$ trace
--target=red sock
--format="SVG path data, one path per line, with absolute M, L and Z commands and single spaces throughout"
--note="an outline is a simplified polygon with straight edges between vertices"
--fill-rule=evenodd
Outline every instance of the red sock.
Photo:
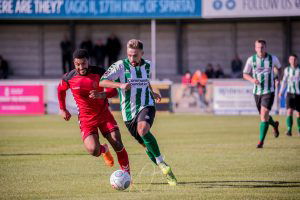
M 120 151 L 116 152 L 118 160 L 119 163 L 122 170 L 128 172 L 130 175 L 130 169 L 128 155 L 126 150 L 125 147 Z

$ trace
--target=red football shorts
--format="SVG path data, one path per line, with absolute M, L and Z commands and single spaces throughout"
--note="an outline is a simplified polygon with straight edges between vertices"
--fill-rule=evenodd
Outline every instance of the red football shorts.
M 119 128 L 113 116 L 109 110 L 106 111 L 101 113 L 101 114 L 97 121 L 86 121 L 80 120 L 80 116 L 79 119 L 79 121 L 82 139 L 84 141 L 86 137 L 93 134 L 97 134 L 98 136 L 98 128 L 104 137 L 108 134 L 117 130 L 119 130 Z

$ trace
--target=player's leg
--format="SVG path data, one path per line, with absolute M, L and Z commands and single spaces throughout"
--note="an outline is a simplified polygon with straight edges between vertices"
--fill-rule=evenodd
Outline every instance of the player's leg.
M 269 111 L 273 108 L 272 107 L 274 100 L 275 95 L 276 94 L 273 93 L 264 95 L 263 94 L 262 105 L 265 106 Z M 280 133 L 279 132 L 279 121 L 274 121 L 271 115 L 269 115 L 269 121 L 268 119 L 269 125 L 271 125 L 273 128 L 273 133 L 274 137 L 278 137 Z
M 299 104 L 300 100 L 300 95 L 296 95 L 295 102 L 297 102 L 295 106 L 296 113 L 297 123 L 298 132 L 298 136 L 300 136 L 300 102 Z
M 109 110 L 105 111 L 107 112 L 103 112 L 101 116 L 102 116 L 101 123 L 99 123 L 99 128 L 103 136 L 106 138 L 113 148 L 117 155 L 118 161 L 121 169 L 130 173 L 130 169 L 128 155 L 126 150 L 122 142 L 121 136 L 117 123 Z
M 145 148 L 145 151 L 151 161 L 156 165 L 157 165 L 155 157 L 151 152 L 147 150 L 146 145 L 145 145 L 143 140 L 139 134 L 138 135 L 137 128 L 137 117 L 136 117 L 130 121 L 125 122 L 125 124 L 127 128 L 130 133 L 138 142 L 141 146 Z
M 293 120 L 293 109 L 289 108 L 287 110 L 287 115 L 286 120 L 287 130 L 286 135 L 288 136 L 292 136 L 292 132 Z
M 156 163 L 159 163 L 163 161 L 159 148 L 158 144 L 155 137 L 153 135 L 150 131 L 150 124 L 149 124 L 145 121 L 140 121 L 139 123 L 138 121 L 137 128 L 138 134 L 140 135 L 148 151 L 153 155 L 154 155 L 156 159 Z
M 110 152 L 107 144 L 105 144 L 101 145 L 99 141 L 99 137 L 98 133 L 97 128 L 96 126 L 87 126 L 87 124 L 80 122 L 80 126 L 83 142 L 85 147 L 89 154 L 94 155 L 92 156 L 98 157 L 101 155 L 102 155 L 106 165 L 110 166 L 111 167 L 113 166 L 114 162 L 113 158 Z
M 293 111 L 296 110 L 297 110 L 297 96 L 293 94 L 289 93 L 287 93 L 286 100 L 287 115 L 286 120 L 287 130 L 286 135 L 288 136 L 292 136 L 293 117 Z
M 298 114 L 296 114 L 297 120 L 298 134 L 299 137 L 300 135 L 300 111 L 295 112 Z
M 170 185 L 176 185 L 177 183 L 176 177 L 174 175 L 172 171 L 170 166 L 168 166 L 164 160 L 163 156 L 161 155 L 159 147 L 156 139 L 150 131 L 150 129 L 153 123 L 155 116 L 155 108 L 153 107 L 147 107 L 140 111 L 140 112 L 137 117 L 137 131 L 138 133 L 141 137 L 148 151 L 153 155 L 154 155 L 156 162 L 160 169 L 162 170 L 163 174 L 167 176 L 167 180 Z
M 269 121 L 268 119 L 269 124 L 273 127 L 273 134 L 275 138 L 276 136 L 276 139 L 279 135 L 279 121 L 274 121 L 271 115 L 269 115 Z
M 121 139 L 121 135 L 119 130 L 116 130 L 110 133 L 111 134 L 106 134 L 105 137 L 109 142 L 113 148 L 117 155 L 118 160 L 120 167 L 123 171 L 127 171 L 130 175 L 130 168 L 128 154 L 123 144 Z
M 106 150 L 104 146 L 100 144 L 99 139 L 99 138 L 98 134 L 91 134 L 86 137 L 85 138 L 83 142 L 84 142 L 84 145 L 88 153 L 93 156 L 98 157 L 103 153 L 105 153 Z
M 268 122 L 260 120 L 262 121 L 260 121 L 259 130 L 259 141 L 257 145 L 257 148 L 263 148 L 264 140 L 266 133 L 268 129 Z M 261 115 L 262 115 L 261 108 L 262 110 L 261 104 L 262 96 L 260 95 L 254 95 L 254 97 L 257 109 L 259 113 L 260 117 L 260 119 L 262 118 Z
M 268 123 L 269 117 L 269 110 L 263 106 L 261 106 L 260 113 L 260 118 L 261 120 L 260 125 L 260 129 L 259 142 L 257 146 L 257 148 L 263 148 L 265 137 L 267 133 L 269 125 L 269 121 Z

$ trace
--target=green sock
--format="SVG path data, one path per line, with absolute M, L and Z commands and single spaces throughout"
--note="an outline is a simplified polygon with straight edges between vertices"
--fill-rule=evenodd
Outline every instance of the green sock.
M 298 132 L 300 132 L 300 117 L 298 117 L 297 120 Z
M 154 155 L 146 149 L 146 152 L 151 161 L 156 165 L 157 165 L 156 160 Z
M 148 151 L 153 155 L 155 156 L 153 157 L 159 157 L 161 155 L 157 142 L 155 138 L 150 131 L 149 132 L 145 134 L 145 135 L 141 137 L 143 139 L 144 143 L 146 146 Z
M 287 116 L 286 119 L 286 123 L 288 131 L 292 131 L 293 120 L 293 116 Z
M 275 126 L 275 122 L 272 117 L 273 116 L 269 116 L 269 121 L 268 121 L 270 125 L 274 127 Z
M 260 122 L 260 134 L 259 138 L 260 142 L 264 142 L 265 137 L 268 130 L 269 124 L 268 122 Z

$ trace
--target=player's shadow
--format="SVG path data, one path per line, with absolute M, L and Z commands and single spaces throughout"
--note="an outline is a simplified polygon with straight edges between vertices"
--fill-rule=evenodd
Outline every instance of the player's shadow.
M 298 186 L 300 189 L 300 182 L 294 181 L 196 181 L 186 182 L 182 181 L 184 182 L 178 182 L 178 185 L 189 185 L 198 186 L 201 188 L 288 188 L 293 187 L 297 188 Z M 168 183 L 151 183 L 155 185 L 161 185 L 166 184 Z
M 43 155 L 48 156 L 78 156 L 76 155 L 83 156 L 89 156 L 89 154 L 87 153 L 0 153 L 0 157 L 11 156 L 45 156 Z M 133 155 L 139 155 L 137 154 L 130 154 Z M 142 153 L 141 155 L 143 155 Z
M 6 153 L 8 154 L 0 154 L 0 157 L 9 156 L 45 156 L 43 155 L 50 156 L 59 156 L 63 155 L 70 156 L 78 156 L 76 155 L 85 156 L 89 154 L 84 153 L 50 153 L 52 154 L 48 153 L 20 153 L 12 154 Z

